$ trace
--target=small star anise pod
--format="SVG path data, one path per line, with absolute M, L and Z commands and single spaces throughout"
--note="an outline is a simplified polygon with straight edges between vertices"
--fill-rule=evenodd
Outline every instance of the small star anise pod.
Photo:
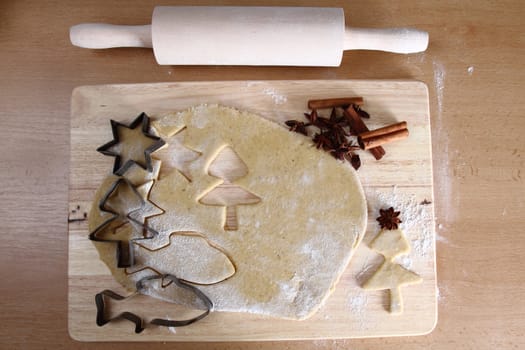
M 289 127 L 289 130 L 295 132 L 300 133 L 306 136 L 308 135 L 306 128 L 306 127 L 310 125 L 311 124 L 306 124 L 303 122 L 295 120 L 289 120 L 284 123 Z
M 333 109 L 330 118 L 321 117 L 317 115 L 317 112 L 314 114 L 313 111 L 311 115 L 305 114 L 309 120 L 311 120 L 312 125 L 317 127 L 323 131 L 330 131 L 336 133 L 342 137 L 346 136 L 350 136 L 350 132 L 343 129 L 348 126 L 348 121 L 342 116 L 338 117 L 336 114 L 335 109 Z M 314 115 L 313 119 L 312 115 Z
M 317 111 L 318 110 L 314 109 L 310 112 L 312 113 L 304 113 L 304 116 L 314 125 L 316 125 L 317 120 L 318 116 Z
M 400 211 L 394 211 L 394 207 L 391 207 L 387 209 L 380 209 L 380 217 L 376 218 L 376 219 L 379 223 L 381 228 L 385 228 L 389 230 L 393 230 L 398 228 L 399 223 L 403 222 L 399 219 Z
M 322 132 L 323 133 L 316 133 L 314 136 L 313 141 L 315 144 L 317 149 L 329 150 L 333 149 L 333 143 L 331 139 L 326 133 Z
M 359 147 L 355 145 L 352 144 L 352 142 L 346 143 L 348 142 L 345 142 L 341 144 L 336 148 L 335 148 L 330 151 L 334 157 L 341 160 L 348 159 L 352 156 L 354 151 L 359 149 Z
M 350 127 L 348 120 L 342 115 L 337 116 L 337 110 L 336 108 L 332 108 L 331 114 L 329 119 L 332 124 L 332 125 L 337 126 L 342 128 L 345 127 Z M 348 132 L 346 136 L 350 136 L 350 132 Z
M 359 155 L 354 153 L 355 154 L 349 154 L 345 155 L 345 157 L 351 164 L 354 169 L 357 170 L 360 168 L 361 164 L 360 157 Z
M 362 110 L 360 106 L 358 105 L 354 105 L 354 108 L 358 114 L 361 118 L 369 119 L 370 117 L 369 113 L 365 112 L 367 111 Z

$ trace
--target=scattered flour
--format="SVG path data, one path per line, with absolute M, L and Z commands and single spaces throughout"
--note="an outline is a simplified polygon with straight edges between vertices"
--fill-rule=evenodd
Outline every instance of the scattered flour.
M 402 256 L 397 259 L 397 263 L 398 263 L 405 268 L 410 270 L 413 264 L 413 261 L 409 255 L 406 255 Z
M 305 172 L 302 176 L 301 179 L 302 184 L 304 185 L 308 185 L 312 183 L 313 181 L 312 176 L 309 174 Z
M 287 102 L 287 97 L 276 92 L 277 91 L 273 88 L 265 88 L 264 90 L 263 88 L 263 93 L 271 97 L 274 103 L 274 104 L 279 105 L 283 104 Z
M 348 295 L 349 296 L 346 302 L 346 306 L 353 319 L 358 321 L 357 326 L 360 329 L 366 329 L 366 314 L 368 302 L 368 293 L 364 290 L 359 288 L 351 291 Z
M 353 294 L 348 298 L 347 303 L 348 307 L 352 313 L 353 314 L 357 316 L 362 315 L 365 311 L 366 307 L 368 303 L 368 297 L 366 292 L 361 290 L 360 290 L 355 293 L 351 293 Z
M 426 256 L 433 246 L 433 241 L 431 237 L 425 236 L 424 237 L 416 240 L 412 241 L 412 245 L 413 249 L 419 257 L 420 256 Z
M 206 109 L 201 106 L 197 108 L 196 108 L 193 116 L 191 120 L 192 126 L 193 126 L 199 129 L 202 129 L 206 127 L 208 123 L 208 116 L 206 112 Z
M 445 82 L 446 74 L 445 69 L 442 63 L 438 61 L 434 61 L 433 63 L 435 88 L 437 96 L 438 108 L 438 112 L 441 117 L 442 112 L 444 93 Z
M 438 302 L 438 303 L 442 303 L 446 302 L 447 296 L 449 295 L 449 291 L 447 287 L 440 285 L 442 286 L 436 286 L 436 294 Z
M 170 333 L 177 334 L 177 330 L 176 327 L 168 327 L 168 330 Z M 169 319 L 169 316 L 167 315 L 166 314 L 165 319 Z
M 450 244 L 450 241 L 445 237 L 437 233 L 436 234 L 436 240 L 443 243 L 448 244 Z
M 448 222 L 455 221 L 458 211 L 450 209 L 457 207 L 457 203 L 455 204 L 449 203 L 453 200 L 458 201 L 459 197 L 455 195 L 452 186 L 452 181 L 447 180 L 453 177 L 451 173 L 450 158 L 454 155 L 453 151 L 449 150 L 449 140 L 448 129 L 444 124 L 443 115 L 446 72 L 445 66 L 438 60 L 433 60 L 434 84 L 437 101 L 437 113 L 433 116 L 432 120 L 434 124 L 433 129 L 436 134 L 436 139 L 443 140 L 440 144 L 440 151 L 438 157 L 440 160 L 441 165 L 434 168 L 434 177 L 436 180 L 435 186 L 436 192 L 440 192 L 440 200 L 444 201 L 442 208 L 444 209 L 443 216 Z
M 441 224 L 437 225 L 437 228 L 435 236 L 436 241 L 453 247 L 458 247 L 446 237 L 441 234 L 443 232 L 444 226 L 444 225 L 440 223 Z

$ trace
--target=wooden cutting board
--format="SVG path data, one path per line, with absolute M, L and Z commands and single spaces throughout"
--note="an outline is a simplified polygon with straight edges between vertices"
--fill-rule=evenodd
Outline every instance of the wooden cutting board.
M 206 82 L 87 86 L 76 88 L 72 95 L 70 184 L 69 191 L 69 333 L 75 339 L 85 341 L 228 341 L 375 337 L 426 334 L 434 328 L 437 318 L 434 215 L 428 93 L 426 84 L 412 81 L 324 80 L 310 81 L 252 81 Z M 373 116 L 365 123 L 372 129 L 403 120 L 407 121 L 410 134 L 408 139 L 385 146 L 386 156 L 378 162 L 367 152 L 361 152 L 362 166 L 358 173 L 364 187 L 369 209 L 369 220 L 366 235 L 333 293 L 317 314 L 304 321 L 283 320 L 243 313 L 214 313 L 196 324 L 180 328 L 150 327 L 140 334 L 135 334 L 131 323 L 124 321 L 98 327 L 95 323 L 96 310 L 94 302 L 94 295 L 105 288 L 127 294 L 113 278 L 105 265 L 99 260 L 97 251 L 89 240 L 86 216 L 89 212 L 94 193 L 112 165 L 114 158 L 101 156 L 95 149 L 106 142 L 110 119 L 129 120 L 143 111 L 152 117 L 161 112 L 182 110 L 197 104 L 221 104 L 256 113 L 265 118 L 281 123 L 289 119 L 300 119 L 306 110 L 307 99 L 362 95 L 365 100 L 364 109 Z M 379 231 L 376 219 L 379 209 L 391 206 L 402 211 L 403 229 L 412 247 L 410 254 L 399 257 L 397 261 L 422 277 L 423 283 L 403 287 L 404 311 L 400 316 L 388 313 L 389 296 L 387 291 L 365 291 L 360 286 L 382 262 L 382 257 L 367 246 Z M 133 311 L 165 308 L 166 304 L 140 295 L 132 304 Z

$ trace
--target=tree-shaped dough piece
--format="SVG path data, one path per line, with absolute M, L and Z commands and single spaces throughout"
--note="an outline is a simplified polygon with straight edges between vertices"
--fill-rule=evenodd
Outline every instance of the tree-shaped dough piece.
M 246 165 L 230 146 L 222 149 L 211 163 L 208 169 L 209 175 L 223 179 L 222 183 L 212 189 L 199 199 L 199 202 L 206 205 L 225 206 L 225 218 L 224 229 L 234 231 L 238 229 L 236 206 L 240 205 L 255 204 L 261 201 L 261 198 L 237 185 L 233 184 L 234 181 L 247 175 L 249 170 Z
M 413 272 L 406 269 L 393 261 L 397 256 L 408 254 L 410 250 L 410 246 L 401 230 L 397 229 L 397 225 L 400 221 L 397 217 L 400 212 L 394 212 L 392 207 L 387 210 L 381 210 L 381 216 L 378 220 L 383 228 L 376 237 L 370 244 L 370 247 L 383 255 L 385 260 L 377 270 L 363 285 L 363 289 L 376 290 L 390 290 L 390 312 L 398 314 L 403 312 L 403 304 L 400 289 L 401 286 L 421 282 L 421 277 Z M 391 221 L 395 221 L 394 225 Z

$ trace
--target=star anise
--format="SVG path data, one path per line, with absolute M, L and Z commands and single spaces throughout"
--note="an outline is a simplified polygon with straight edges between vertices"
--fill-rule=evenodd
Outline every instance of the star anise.
M 337 110 L 336 108 L 332 108 L 331 114 L 329 119 L 332 126 L 338 128 L 345 128 L 345 127 L 349 129 L 349 131 L 344 130 L 346 136 L 350 136 L 351 135 L 350 126 L 348 120 L 342 115 L 337 116 Z
M 358 170 L 361 164 L 360 158 L 358 154 L 354 153 L 354 151 L 359 149 L 359 147 L 355 145 L 351 142 L 344 142 L 336 148 L 330 150 L 330 152 L 336 159 L 349 161 L 356 171 Z
M 322 132 L 320 133 L 316 133 L 314 136 L 313 140 L 315 144 L 317 149 L 330 150 L 334 148 L 332 140 L 326 132 Z
M 369 113 L 365 112 L 367 111 L 362 110 L 360 106 L 358 105 L 353 105 L 355 110 L 361 118 L 369 119 L 370 117 Z
M 304 113 L 304 116 L 314 125 L 316 125 L 317 120 L 318 116 L 317 111 L 318 110 L 314 109 L 310 112 L 312 113 Z
M 345 157 L 351 164 L 354 169 L 357 170 L 360 168 L 361 164 L 360 156 L 358 154 L 352 153 L 354 154 L 345 155 Z
M 289 130 L 295 132 L 300 133 L 306 136 L 308 135 L 306 127 L 310 125 L 311 124 L 306 124 L 303 122 L 295 120 L 289 120 L 284 123 L 289 127 Z
M 309 119 L 312 124 L 317 127 L 323 131 L 333 131 L 337 133 L 342 136 L 350 136 L 350 132 L 344 129 L 349 127 L 348 121 L 342 116 L 337 116 L 335 107 L 333 108 L 329 119 L 318 115 L 314 109 L 311 114 L 305 113 L 305 116 Z
M 400 211 L 394 211 L 394 207 L 391 207 L 387 209 L 380 209 L 380 216 L 376 219 L 379 223 L 381 228 L 384 228 L 388 230 L 393 230 L 398 229 L 398 226 L 402 221 L 399 219 Z
M 347 159 L 346 157 L 353 154 L 353 150 L 354 151 L 359 149 L 359 147 L 352 144 L 352 142 L 348 143 L 344 142 L 346 143 L 339 144 L 337 148 L 335 148 L 330 151 L 335 158 L 342 160 Z

